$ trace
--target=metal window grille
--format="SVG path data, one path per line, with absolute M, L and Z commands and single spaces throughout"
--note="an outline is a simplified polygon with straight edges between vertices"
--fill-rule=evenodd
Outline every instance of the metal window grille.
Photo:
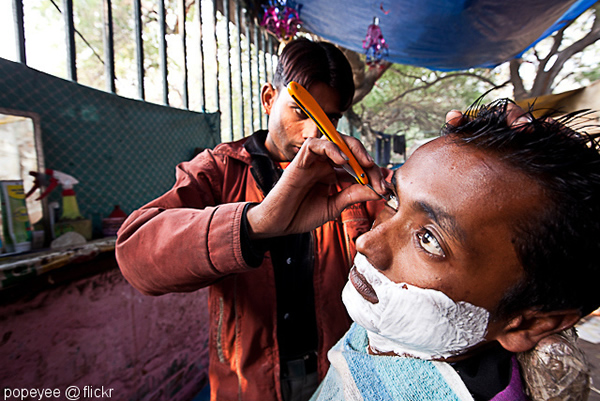
M 228 141 L 240 138 L 266 126 L 266 116 L 261 112 L 260 85 L 273 77 L 278 42 L 262 28 L 241 0 L 156 0 L 150 1 L 132 0 L 90 0 L 86 2 L 75 0 L 47 0 L 43 2 L 26 2 L 22 0 L 12 0 L 16 51 L 15 60 L 36 69 L 122 96 L 194 111 L 221 112 L 222 141 Z M 40 20 L 53 13 L 64 28 L 64 73 L 45 71 L 43 65 L 30 65 L 28 60 L 36 49 L 29 42 L 29 24 L 35 24 L 33 17 L 42 8 L 46 13 Z M 77 25 L 84 20 L 85 7 L 98 7 L 94 14 L 100 16 L 101 21 L 86 20 L 87 25 L 102 26 L 101 33 Z M 89 60 L 95 61 L 98 71 L 91 80 L 88 71 Z M 99 75 L 103 75 L 104 83 L 99 82 Z M 30 10 L 23 7 L 39 7 Z

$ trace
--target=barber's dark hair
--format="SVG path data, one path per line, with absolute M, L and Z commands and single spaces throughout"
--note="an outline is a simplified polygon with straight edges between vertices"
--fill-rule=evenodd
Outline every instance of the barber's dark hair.
M 525 278 L 506 294 L 496 313 L 501 317 L 507 317 L 521 310 L 531 307 L 544 311 L 578 309 L 583 317 L 600 306 L 600 187 L 600 155 L 599 134 L 586 133 L 585 129 L 595 127 L 590 124 L 589 111 L 574 112 L 557 119 L 549 119 L 550 111 L 541 117 L 535 119 L 530 109 L 525 115 L 531 121 L 523 125 L 509 126 L 507 122 L 507 106 L 512 102 L 505 98 L 485 106 L 476 101 L 465 114 L 469 116 L 456 125 L 446 124 L 442 130 L 442 135 L 448 135 L 458 143 L 467 144 L 494 155 L 535 180 L 543 188 L 544 198 L 540 200 L 544 211 L 516 224 L 513 243 L 525 271 Z
M 290 81 L 294 81 L 308 89 L 315 82 L 322 82 L 336 90 L 340 97 L 340 109 L 345 112 L 351 105 L 355 90 L 351 66 L 342 51 L 332 44 L 327 42 L 314 42 L 304 38 L 298 38 L 285 46 L 279 58 L 272 84 L 279 90 L 283 89 Z

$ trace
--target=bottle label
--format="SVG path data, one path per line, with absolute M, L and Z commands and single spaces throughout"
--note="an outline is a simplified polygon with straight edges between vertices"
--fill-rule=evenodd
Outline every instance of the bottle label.
M 32 235 L 30 222 L 25 201 L 25 194 L 22 181 L 0 181 L 1 188 L 3 227 L 4 238 L 6 249 L 10 252 L 28 250 L 31 246 Z

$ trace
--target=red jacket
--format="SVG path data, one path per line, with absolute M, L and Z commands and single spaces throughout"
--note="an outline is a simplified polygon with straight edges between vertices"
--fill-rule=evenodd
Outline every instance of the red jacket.
M 193 291 L 209 285 L 210 330 L 209 369 L 212 400 L 280 400 L 280 372 L 277 333 L 276 297 L 272 265 L 268 251 L 258 269 L 247 265 L 242 255 L 240 243 L 240 228 L 242 212 L 246 202 L 259 202 L 264 198 L 250 171 L 251 156 L 244 147 L 245 140 L 218 145 L 213 151 L 206 150 L 191 161 L 178 164 L 176 182 L 171 190 L 131 214 L 120 229 L 116 246 L 116 256 L 124 277 L 142 293 L 153 295 L 179 291 Z M 375 214 L 381 209 L 381 201 L 351 206 L 337 219 L 315 230 L 314 288 L 319 344 L 318 372 L 322 380 L 328 368 L 327 352 L 343 335 L 351 323 L 340 297 L 355 253 L 354 239 L 371 228 Z

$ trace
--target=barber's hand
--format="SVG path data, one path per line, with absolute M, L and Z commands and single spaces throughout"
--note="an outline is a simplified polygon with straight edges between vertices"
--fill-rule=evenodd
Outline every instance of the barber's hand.
M 519 106 L 511 102 L 507 103 L 507 121 L 509 126 L 513 126 L 516 128 L 521 125 L 525 125 L 531 122 L 531 118 L 530 114 Z M 446 123 L 455 126 L 460 124 L 464 122 L 463 119 L 468 118 L 460 111 L 456 110 L 452 110 L 446 114 Z
M 276 185 L 261 203 L 250 207 L 247 212 L 249 232 L 251 239 L 258 239 L 307 232 L 320 226 L 326 222 L 337 218 L 345 208 L 353 204 L 380 198 L 365 186 L 357 183 L 331 195 L 336 179 L 336 171 L 333 164 L 340 165 L 347 163 L 345 157 L 335 144 L 325 139 L 310 138 L 305 142 Z M 371 186 L 379 193 L 384 194 L 388 191 L 384 186 L 380 169 L 375 164 L 359 141 L 343 134 L 343 138 L 363 168 L 369 179 Z

